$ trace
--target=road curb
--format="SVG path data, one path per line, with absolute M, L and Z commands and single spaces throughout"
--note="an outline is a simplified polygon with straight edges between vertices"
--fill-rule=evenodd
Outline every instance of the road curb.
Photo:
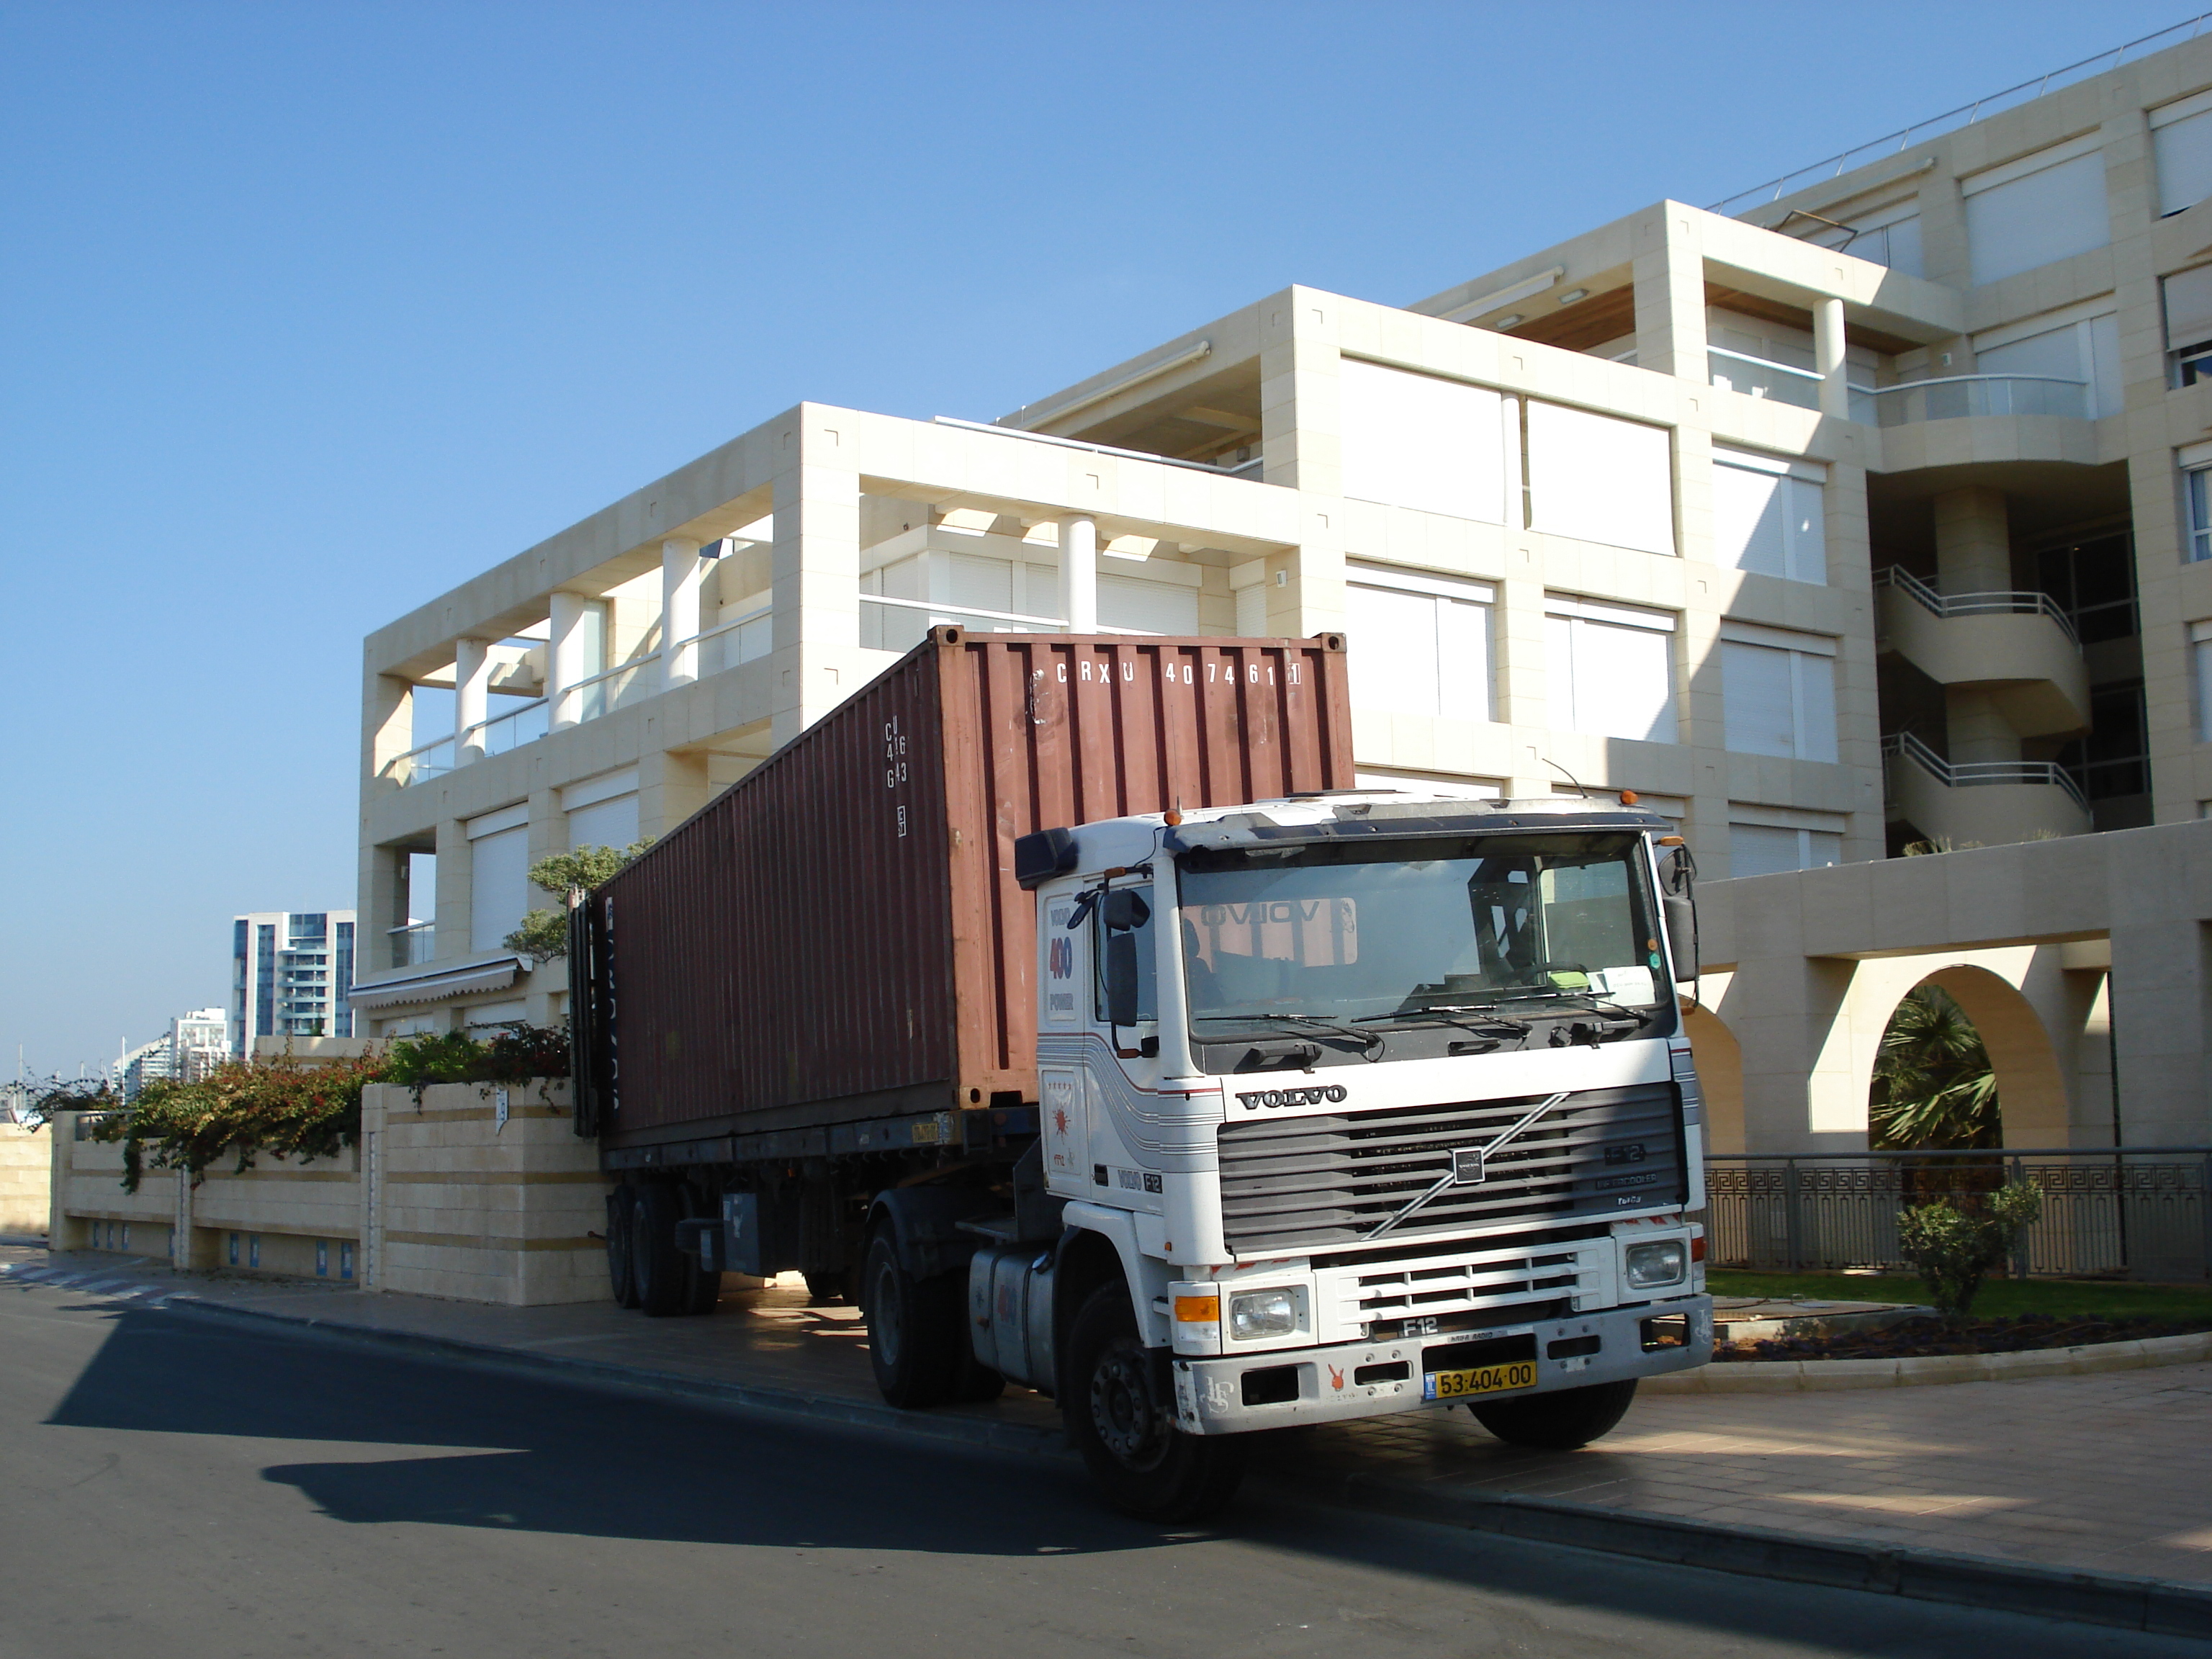
M 1771 1528 L 1722 1525 L 1510 1494 L 1462 1492 L 1361 1472 L 1294 1480 L 1262 1476 L 1251 1489 L 1279 1502 L 1338 1508 L 1680 1565 L 2178 1636 L 2212 1640 L 2212 1588 L 2154 1578 L 2087 1572 L 1901 1547 L 1815 1539 Z M 164 1310 L 307 1330 L 331 1338 L 559 1381 L 586 1381 L 627 1392 L 716 1403 L 744 1411 L 1073 1462 L 1059 1431 L 945 1413 L 919 1414 L 853 1399 L 709 1379 L 209 1300 L 186 1293 L 168 1297 Z
M 1261 1487 L 1277 1498 L 1330 1501 L 1341 1508 L 1705 1569 L 2202 1639 L 2212 1639 L 2212 1588 L 2153 1578 L 2087 1572 L 1901 1547 L 1815 1539 L 1771 1528 L 1715 1524 L 1509 1494 L 1470 1493 L 1360 1473 L 1326 1479 L 1316 1487 L 1269 1480 Z
M 1653 1395 L 1808 1392 L 2027 1380 L 2198 1363 L 2212 1358 L 2212 1332 L 1991 1354 L 1941 1355 L 1900 1358 L 1726 1361 L 1644 1380 L 1642 1390 Z
M 166 1311 L 285 1325 L 332 1338 L 562 1381 L 586 1381 L 628 1392 L 713 1402 L 750 1411 L 1026 1454 L 1073 1455 L 1059 1431 L 951 1414 L 906 1413 L 886 1405 L 796 1389 L 745 1384 L 564 1355 L 551 1355 L 459 1338 L 392 1329 L 212 1300 L 184 1292 L 169 1297 L 161 1304 Z

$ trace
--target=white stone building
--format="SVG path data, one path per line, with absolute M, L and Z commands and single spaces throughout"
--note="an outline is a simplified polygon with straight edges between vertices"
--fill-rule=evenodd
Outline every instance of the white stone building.
M 233 918 L 233 973 L 228 1047 L 234 1056 L 251 1054 L 257 1037 L 349 1037 L 354 1035 L 354 1015 L 349 998 L 356 972 L 356 913 L 346 911 L 253 913 Z
M 2198 817 L 2212 789 L 2212 40 L 2191 40 L 1958 122 L 1889 138 L 1712 210 L 1665 200 L 1405 306 L 1289 286 L 985 425 L 799 404 L 378 629 L 365 642 L 359 908 L 369 935 L 354 998 L 366 1035 L 560 1012 L 566 979 L 500 946 L 529 903 L 521 872 L 547 852 L 664 832 L 875 674 L 934 619 L 988 628 L 1350 637 L 1361 775 L 1482 793 L 1632 788 L 1680 820 L 1709 879 L 1885 859 L 1915 846 L 1991 846 Z M 2100 980 L 2070 1015 L 2077 1037 L 2108 1016 Z

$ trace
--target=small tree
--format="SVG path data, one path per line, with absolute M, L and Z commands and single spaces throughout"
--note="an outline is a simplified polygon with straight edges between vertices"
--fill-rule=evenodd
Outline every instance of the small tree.
M 565 901 L 561 909 L 530 909 L 519 927 L 501 939 L 503 948 L 527 956 L 540 963 L 565 957 L 568 948 L 568 913 L 580 905 L 590 890 L 611 878 L 653 844 L 652 837 L 645 837 L 620 850 L 608 846 L 589 846 L 541 859 L 527 872 L 532 884 Z
M 1923 984 L 1901 1000 L 1883 1033 L 1869 1094 L 1873 1145 L 1878 1149 L 1994 1147 L 2001 1143 L 2000 1105 L 1993 1067 L 1978 1030 L 1953 998 L 1935 984 Z
M 1942 1199 L 1905 1211 L 1899 1218 L 1899 1254 L 1918 1272 L 1935 1306 L 1948 1321 L 1965 1319 L 1986 1273 L 2007 1262 L 2022 1232 L 2039 1218 L 2043 1206 L 2040 1191 L 2033 1186 L 2015 1183 L 2005 1185 L 1978 1202 L 1961 1204 Z

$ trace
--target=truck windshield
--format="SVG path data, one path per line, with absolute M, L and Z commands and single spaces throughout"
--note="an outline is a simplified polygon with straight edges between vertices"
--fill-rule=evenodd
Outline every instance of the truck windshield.
M 1640 836 L 1610 833 L 1468 837 L 1466 841 L 1310 845 L 1257 853 L 1195 851 L 1179 859 L 1180 921 L 1191 1018 L 1201 1036 L 1248 1019 L 1255 1024 L 1313 1017 L 1342 1020 L 1491 1008 L 1530 1013 L 1549 1001 L 1649 1008 L 1668 995 Z

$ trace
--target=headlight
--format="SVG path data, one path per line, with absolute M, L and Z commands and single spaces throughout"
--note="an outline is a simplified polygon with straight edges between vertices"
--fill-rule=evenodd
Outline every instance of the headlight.
M 1294 1334 L 1298 1328 L 1297 1296 L 1290 1288 L 1232 1295 L 1230 1300 L 1230 1322 L 1232 1337 L 1239 1341 Z
M 1650 1289 L 1680 1283 L 1686 1276 L 1687 1259 L 1686 1242 L 1679 1238 L 1629 1245 L 1625 1254 L 1626 1284 L 1632 1289 Z

